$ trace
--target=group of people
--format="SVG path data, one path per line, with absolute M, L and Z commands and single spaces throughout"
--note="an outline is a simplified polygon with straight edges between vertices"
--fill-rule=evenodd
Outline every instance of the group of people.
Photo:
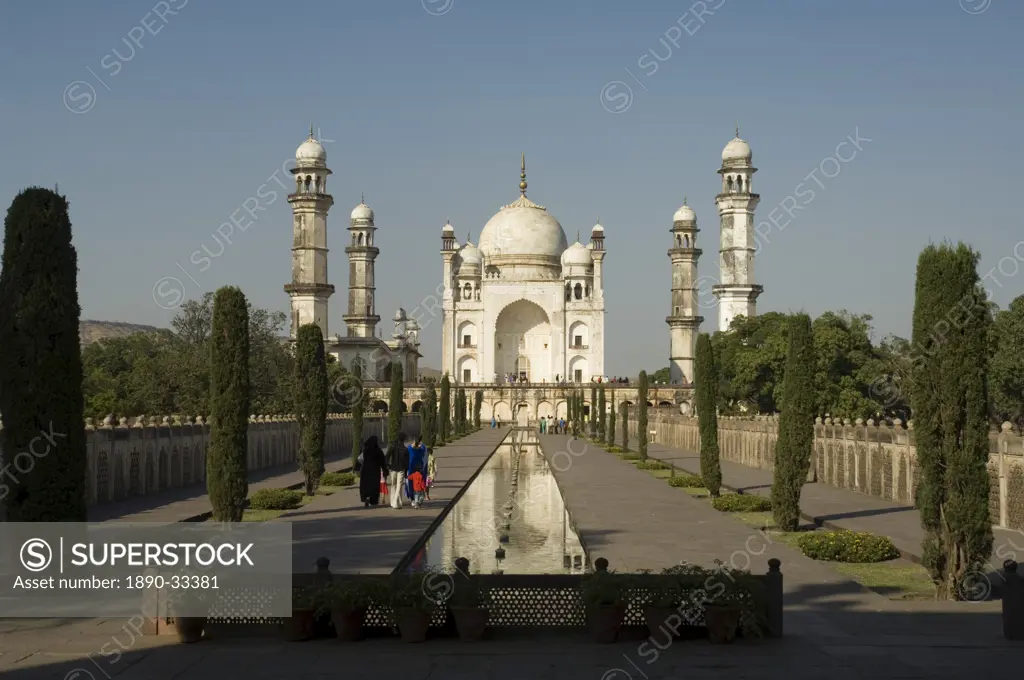
M 566 422 L 564 418 L 555 418 L 549 415 L 540 418 L 539 424 L 540 434 L 566 434 Z
M 393 509 L 402 508 L 406 499 L 410 501 L 413 508 L 420 508 L 425 500 L 430 500 L 430 490 L 434 484 L 437 470 L 436 461 L 432 448 L 425 447 L 420 437 L 411 438 L 401 431 L 385 452 L 381 448 L 377 436 L 371 436 L 365 441 L 357 462 L 360 466 L 360 497 L 365 507 L 380 505 L 381 496 L 388 496 Z

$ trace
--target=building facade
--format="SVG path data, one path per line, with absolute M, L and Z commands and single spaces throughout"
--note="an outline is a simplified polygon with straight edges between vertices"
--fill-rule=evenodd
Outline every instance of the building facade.
M 577 240 L 570 247 L 561 225 L 545 208 L 528 199 L 524 157 L 520 177 L 520 198 L 500 210 L 484 225 L 478 244 L 457 242 L 454 227 L 448 222 L 442 229 L 443 282 L 442 371 L 462 383 L 495 383 L 511 373 L 526 383 L 586 382 L 604 373 L 604 228 L 599 224 L 592 228 L 588 245 Z

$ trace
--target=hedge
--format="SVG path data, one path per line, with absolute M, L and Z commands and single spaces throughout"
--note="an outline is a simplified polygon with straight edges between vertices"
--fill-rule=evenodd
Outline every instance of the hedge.
M 320 482 L 322 486 L 342 487 L 354 485 L 358 479 L 355 474 L 348 472 L 327 472 L 322 475 Z
M 745 494 L 728 494 L 712 499 L 711 504 L 715 509 L 724 512 L 765 512 L 771 510 L 771 503 L 770 499 L 760 496 Z
M 670 466 L 658 460 L 648 459 L 647 460 L 641 461 L 636 464 L 636 468 L 642 470 L 666 470 L 670 469 Z
M 297 508 L 301 503 L 303 496 L 303 492 L 287 489 L 263 489 L 253 493 L 249 499 L 249 508 L 261 510 L 287 510 Z
M 865 532 L 843 531 L 816 531 L 803 534 L 797 538 L 797 545 L 805 555 L 817 560 L 851 563 L 876 563 L 898 558 L 900 553 L 889 538 Z
M 674 487 L 689 488 L 704 488 L 704 481 L 700 476 L 687 473 L 683 473 L 669 478 L 668 481 L 669 485 Z

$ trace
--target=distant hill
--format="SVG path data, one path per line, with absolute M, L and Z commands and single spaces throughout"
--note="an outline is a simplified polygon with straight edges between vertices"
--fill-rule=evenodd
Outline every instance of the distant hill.
M 152 326 L 119 322 L 88 320 L 80 320 L 80 336 L 82 345 L 87 345 L 108 338 L 119 338 L 138 333 L 154 332 L 162 329 Z

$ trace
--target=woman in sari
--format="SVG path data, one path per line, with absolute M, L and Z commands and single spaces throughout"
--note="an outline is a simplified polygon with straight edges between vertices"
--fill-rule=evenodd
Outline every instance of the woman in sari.
M 377 436 L 371 436 L 364 442 L 362 454 L 363 462 L 360 477 L 360 496 L 365 508 L 371 505 L 378 505 L 380 497 L 380 478 L 389 474 L 384 453 L 379 445 Z

